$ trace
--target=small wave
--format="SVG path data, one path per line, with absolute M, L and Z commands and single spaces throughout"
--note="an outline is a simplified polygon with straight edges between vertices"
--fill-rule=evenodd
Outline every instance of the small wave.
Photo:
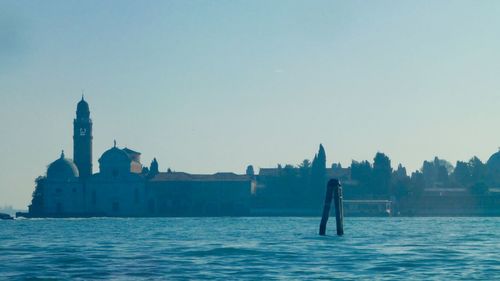
M 205 256 L 237 256 L 260 255 L 264 255 L 268 254 L 268 252 L 250 249 L 230 247 L 221 247 L 219 248 L 215 248 L 207 250 L 196 250 L 186 251 L 182 254 L 188 256 L 198 256 L 196 257 Z

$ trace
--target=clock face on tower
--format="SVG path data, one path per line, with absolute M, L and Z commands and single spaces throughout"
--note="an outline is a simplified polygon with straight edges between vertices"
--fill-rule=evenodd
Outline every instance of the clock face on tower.
M 86 134 L 86 129 L 84 128 L 80 128 L 80 136 L 85 136 Z

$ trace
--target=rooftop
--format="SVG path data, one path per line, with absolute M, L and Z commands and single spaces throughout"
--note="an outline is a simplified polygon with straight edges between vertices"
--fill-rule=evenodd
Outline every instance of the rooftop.
M 124 151 L 128 154 L 136 154 L 140 155 L 142 153 L 133 150 L 126 147 L 122 149 Z
M 182 172 L 163 172 L 156 175 L 156 176 L 150 180 L 154 182 L 163 181 L 249 181 L 252 179 L 245 175 L 239 175 L 232 173 L 227 173 L 205 174 L 190 174 Z

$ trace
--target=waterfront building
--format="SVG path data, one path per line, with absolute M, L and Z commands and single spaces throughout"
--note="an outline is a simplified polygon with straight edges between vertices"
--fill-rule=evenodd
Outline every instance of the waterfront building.
M 229 173 L 218 173 L 211 175 L 200 175 L 176 172 L 159 172 L 157 159 L 153 160 L 148 170 L 141 163 L 141 153 L 128 148 L 118 148 L 116 143 L 99 157 L 99 172 L 93 174 L 92 163 L 92 145 L 93 139 L 89 105 L 83 98 L 78 102 L 73 134 L 73 160 L 66 158 L 64 150 L 59 158 L 50 164 L 45 175 L 38 178 L 29 212 L 26 216 L 33 217 L 78 217 L 101 216 L 185 216 L 244 215 L 249 213 L 251 191 L 253 184 L 251 176 Z

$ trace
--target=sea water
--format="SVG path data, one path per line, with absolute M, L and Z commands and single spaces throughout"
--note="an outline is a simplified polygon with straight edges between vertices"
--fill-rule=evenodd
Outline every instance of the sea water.
M 29 219 L 9 221 L 0 221 L 0 280 L 46 279 L 63 280 L 90 280 L 94 279 L 115 280 L 196 280 L 209 279 L 232 280 L 306 280 L 323 279 L 356 280 L 500 280 L 500 218 L 345 218 L 345 236 L 335 237 L 335 221 L 331 220 L 325 237 L 317 236 L 320 218 L 276 218 L 264 217 L 238 218 L 224 217 L 220 218 L 102 218 L 80 219 Z

